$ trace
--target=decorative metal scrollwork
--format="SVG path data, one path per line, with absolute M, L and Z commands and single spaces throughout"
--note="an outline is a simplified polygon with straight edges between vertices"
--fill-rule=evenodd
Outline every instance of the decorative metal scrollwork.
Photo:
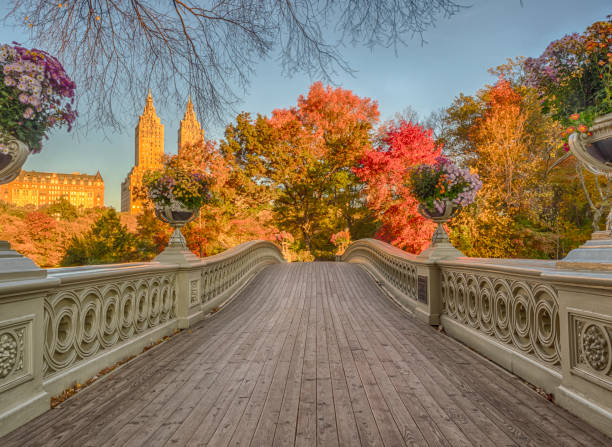
M 417 269 L 416 264 L 407 259 L 403 259 L 367 243 L 361 243 L 357 242 L 349 246 L 342 257 L 343 261 L 350 261 L 352 259 L 360 259 L 364 260 L 383 277 L 386 282 L 401 292 L 409 298 L 417 301 Z

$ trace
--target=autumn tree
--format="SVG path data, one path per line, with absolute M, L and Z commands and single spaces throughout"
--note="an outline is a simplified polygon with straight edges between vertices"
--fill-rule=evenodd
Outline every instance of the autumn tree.
M 484 184 L 475 204 L 453 219 L 451 237 L 453 243 L 467 255 L 486 257 L 555 257 L 562 254 L 560 244 L 571 245 L 561 241 L 563 232 L 570 239 L 579 235 L 581 222 L 574 219 L 572 206 L 581 207 L 584 199 L 577 197 L 575 165 L 570 161 L 551 169 L 559 155 L 563 153 L 560 127 L 543 108 L 535 90 L 520 83 L 521 75 L 510 79 L 500 78 L 496 84 L 486 87 L 473 96 L 460 95 L 447 110 L 444 119 L 447 125 L 439 140 L 447 152 L 457 160 L 477 171 Z M 503 75 L 517 68 L 512 63 L 500 69 Z
M 235 180 L 248 195 L 260 203 L 263 209 L 270 208 L 274 225 L 279 229 L 291 233 L 300 247 L 316 257 L 328 257 L 333 255 L 333 247 L 329 241 L 332 234 L 348 226 L 355 239 L 372 230 L 368 227 L 372 220 L 360 198 L 361 185 L 352 169 L 370 145 L 370 134 L 379 114 L 377 104 L 368 98 L 359 98 L 350 91 L 339 88 L 335 89 L 318 82 L 311 86 L 308 95 L 299 97 L 297 107 L 274 110 L 271 117 L 259 116 L 252 120 L 249 115 L 241 114 L 234 125 L 227 126 L 225 140 L 221 142 L 221 150 L 233 168 Z
M 129 109 L 139 102 L 139 96 L 149 87 L 154 87 L 161 99 L 162 108 L 167 98 L 182 104 L 186 90 L 191 92 L 201 118 L 219 118 L 240 99 L 235 90 L 245 90 L 257 62 L 278 54 L 283 70 L 289 74 L 300 72 L 328 80 L 338 71 L 352 71 L 340 52 L 344 44 L 395 47 L 433 27 L 439 17 L 450 17 L 463 7 L 453 0 L 413 0 L 408 2 L 359 0 L 324 2 L 305 0 L 298 2 L 271 0 L 186 0 L 167 2 L 148 0 L 115 0 L 51 2 L 47 0 L 14 0 L 8 7 L 5 23 L 26 28 L 35 44 L 56 55 L 67 67 L 87 105 L 86 110 L 95 126 L 110 125 L 116 128 L 122 125 L 116 111 Z
M 410 193 L 406 181 L 408 170 L 421 164 L 433 163 L 442 150 L 434 144 L 431 131 L 415 123 L 400 120 L 398 123 L 392 122 L 384 129 L 378 145 L 368 150 L 360 161 L 359 166 L 354 170 L 361 180 L 367 184 L 366 192 L 368 205 L 382 224 L 375 237 L 410 252 L 418 253 L 428 246 L 435 228 L 434 224 L 419 214 L 417 210 L 418 202 Z
M 138 253 L 140 254 L 140 260 L 149 261 L 162 251 L 167 245 L 172 231 L 169 225 L 163 222 L 155 216 L 154 211 L 150 208 L 145 208 L 142 213 L 137 216 L 137 229 L 135 234 Z
M 56 201 L 45 209 L 46 213 L 52 216 L 56 216 L 62 220 L 74 221 L 78 216 L 78 212 L 77 208 L 68 201 L 65 197 L 62 197 Z

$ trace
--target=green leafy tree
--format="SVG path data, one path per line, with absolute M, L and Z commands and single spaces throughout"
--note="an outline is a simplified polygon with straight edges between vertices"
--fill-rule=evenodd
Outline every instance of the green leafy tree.
M 77 208 L 73 205 L 66 199 L 66 198 L 62 197 L 45 209 L 46 213 L 50 215 L 50 216 L 59 217 L 59 219 L 67 221 L 72 221 L 76 220 L 78 216 L 78 212 Z
M 61 262 L 61 266 L 92 265 L 135 261 L 141 258 L 138 252 L 136 237 L 122 225 L 118 213 L 113 209 L 108 209 L 96 220 L 90 230 L 82 236 L 73 236 L 64 256 Z

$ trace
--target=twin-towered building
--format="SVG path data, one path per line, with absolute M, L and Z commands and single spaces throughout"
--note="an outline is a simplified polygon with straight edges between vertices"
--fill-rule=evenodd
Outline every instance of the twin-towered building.
M 149 91 L 143 113 L 139 118 L 139 121 L 135 128 L 135 164 L 121 185 L 121 211 L 139 215 L 143 210 L 144 204 L 134 195 L 134 190 L 142 185 L 142 178 L 146 171 L 161 169 L 163 164 L 164 148 L 164 127 L 156 113 L 151 92 Z M 178 152 L 186 145 L 194 144 L 204 139 L 204 133 L 196 117 L 192 103 L 189 97 L 184 117 L 181 121 L 178 132 Z
M 52 172 L 22 171 L 14 181 L 0 186 L 0 201 L 20 206 L 34 206 L 38 208 L 50 205 L 61 199 L 65 199 L 75 206 L 81 208 L 104 207 L 104 182 L 99 171 L 94 176 L 77 172 L 69 174 Z M 121 211 L 136 214 L 142 213 L 143 205 L 134 195 L 134 188 L 142 185 L 142 177 L 145 172 L 162 168 L 164 149 L 164 127 L 156 113 L 150 91 L 149 91 L 144 110 L 135 129 L 135 164 L 121 186 Z M 184 117 L 181 121 L 178 132 L 178 151 L 186 145 L 194 144 L 204 139 L 204 133 L 196 117 L 193 105 L 189 97 Z

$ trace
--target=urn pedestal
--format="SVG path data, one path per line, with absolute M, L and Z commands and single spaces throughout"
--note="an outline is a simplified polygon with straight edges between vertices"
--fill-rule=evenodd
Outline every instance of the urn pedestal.
M 420 214 L 438 224 L 436 231 L 434 233 L 430 246 L 419 255 L 420 258 L 425 258 L 432 261 L 444 259 L 450 259 L 465 256 L 453 246 L 443 225 L 453 217 L 460 211 L 460 207 L 451 201 L 444 201 L 444 209 L 441 213 L 437 210 L 432 210 L 422 204 L 419 205 L 418 210 Z
M 595 120 L 590 130 L 590 135 L 575 133 L 570 136 L 569 141 L 570 150 L 583 165 L 588 170 L 597 176 L 605 176 L 609 182 L 612 178 L 612 114 L 608 114 Z M 563 259 L 556 263 L 557 268 L 596 270 L 612 271 L 612 208 L 606 217 L 606 227 L 604 231 L 598 231 L 598 222 L 594 223 L 595 230 L 592 234 L 591 239 L 581 246 L 573 250 Z
M 37 266 L 32 260 L 11 249 L 10 242 L 0 240 L 0 282 L 15 281 L 44 278 L 46 277 L 46 271 Z M 28 147 L 23 143 L 14 139 L 10 139 L 8 143 L 4 143 L 4 150 L 0 152 L 0 184 L 5 184 L 14 180 L 19 174 L 23 165 L 30 153 Z
M 182 264 L 189 264 L 199 262 L 199 258 L 188 249 L 184 236 L 182 235 L 181 228 L 196 218 L 199 214 L 199 210 L 191 210 L 178 203 L 175 203 L 170 206 L 160 207 L 155 208 L 156 216 L 161 220 L 171 225 L 174 230 L 170 238 L 168 245 L 163 252 L 154 258 L 154 261 L 165 263 Z

